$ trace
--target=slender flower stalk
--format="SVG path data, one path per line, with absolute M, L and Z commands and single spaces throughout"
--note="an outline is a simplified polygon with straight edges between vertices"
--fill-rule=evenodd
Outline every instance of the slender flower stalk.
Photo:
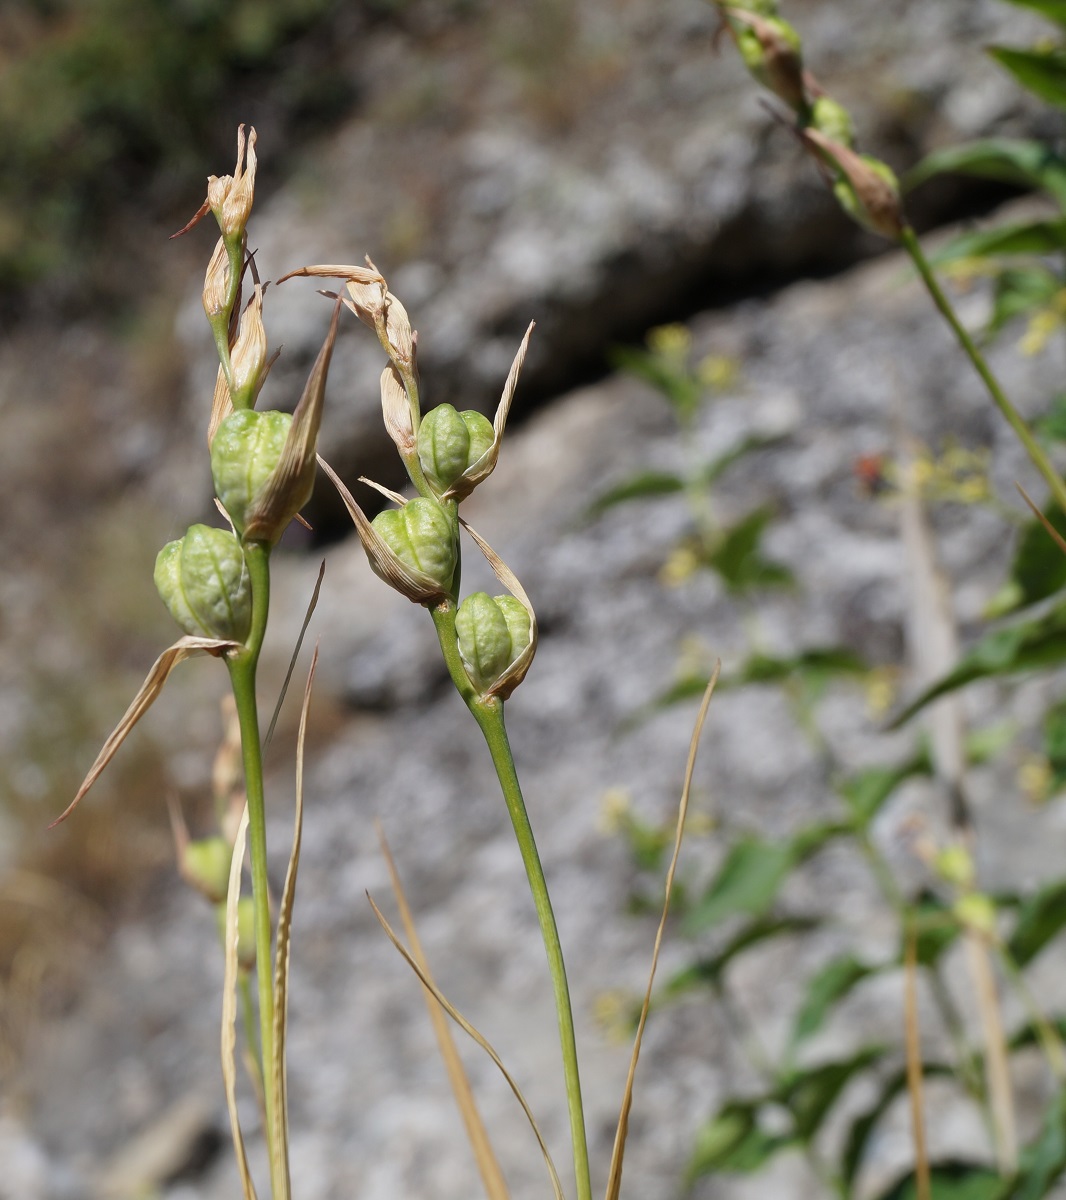
M 1042 447 L 1033 435 L 1027 423 L 1008 398 L 972 337 L 962 324 L 950 301 L 941 287 L 912 227 L 905 224 L 901 234 L 901 242 L 911 259 L 935 305 L 951 328 L 960 346 L 977 372 L 996 406 L 1015 432 L 1033 463 L 1042 475 L 1059 507 L 1066 513 L 1066 483 L 1051 463 Z
M 270 1149 L 270 1169 L 273 1195 L 280 1196 L 282 1172 L 287 1175 L 286 1148 L 277 1144 L 278 1116 L 273 1085 L 277 1064 L 274 1013 L 272 927 L 267 860 L 265 805 L 261 742 L 256 694 L 256 676 L 269 610 L 269 545 L 261 542 L 250 542 L 244 547 L 252 591 L 252 627 L 245 646 L 231 655 L 227 661 L 239 721 L 249 819 L 249 838 L 256 951 L 256 969 L 260 1034 L 259 1040 L 263 1078 L 267 1142 Z
M 455 623 L 456 609 L 454 603 L 446 602 L 431 610 L 442 652 L 454 683 L 485 737 L 517 840 L 541 930 L 551 976 L 558 1023 L 570 1123 L 575 1174 L 578 1200 L 591 1200 L 591 1180 L 575 1030 L 564 956 L 547 884 L 514 762 L 504 720 L 504 701 L 496 696 L 481 697 L 471 683 L 461 657 Z

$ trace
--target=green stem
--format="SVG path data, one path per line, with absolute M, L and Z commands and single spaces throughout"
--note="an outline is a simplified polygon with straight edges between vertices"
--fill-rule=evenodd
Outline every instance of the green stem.
M 269 611 L 269 544 L 251 541 L 244 546 L 252 593 L 252 627 L 246 645 L 227 660 L 240 727 L 249 821 L 249 834 L 256 951 L 256 972 L 259 1006 L 260 1041 L 263 1073 L 267 1141 L 269 1146 L 272 1190 L 275 1196 L 286 1195 L 285 1147 L 275 1146 L 275 1133 L 279 1126 L 275 1103 L 274 1081 L 277 1069 L 274 1018 L 272 929 L 267 861 L 265 803 L 261 744 L 256 695 L 256 673 Z
M 996 406 L 1014 430 L 1033 463 L 1043 476 L 1058 506 L 1066 513 L 1066 485 L 1033 435 L 1027 424 L 1006 395 L 971 336 L 962 325 L 953 307 L 938 282 L 912 227 L 905 225 L 901 234 L 901 242 L 908 253 L 934 303 L 952 329 L 957 340 L 983 382 Z
M 453 681 L 482 731 L 492 758 L 518 843 L 541 929 L 550 970 L 558 1022 L 571 1131 L 574 1165 L 578 1200 L 592 1200 L 591 1182 L 574 1022 L 563 953 L 545 876 L 516 771 L 504 722 L 503 703 L 498 697 L 481 697 L 472 686 L 461 661 L 455 627 L 455 604 L 447 600 L 431 610 L 445 660 Z

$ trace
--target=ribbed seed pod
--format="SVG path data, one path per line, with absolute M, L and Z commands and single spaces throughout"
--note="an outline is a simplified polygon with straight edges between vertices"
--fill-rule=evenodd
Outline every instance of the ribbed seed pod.
M 442 404 L 431 410 L 423 419 L 418 429 L 417 446 L 420 463 L 427 479 L 438 495 L 443 495 L 456 484 L 473 465 L 477 463 L 493 444 L 495 435 L 492 423 L 482 414 L 473 410 L 457 411 L 451 404 Z
M 257 497 L 279 464 L 292 424 L 292 415 L 282 412 L 249 410 L 232 411 L 220 425 L 211 446 L 211 465 L 216 493 L 238 532 L 243 533 L 250 512 Z
M 531 635 L 530 614 L 514 596 L 504 595 L 493 598 L 484 592 L 477 592 L 466 598 L 456 612 L 456 627 L 461 655 L 471 681 L 480 692 L 488 692 L 529 644 Z
M 154 577 L 160 596 L 179 625 L 187 634 L 241 642 L 247 638 L 251 622 L 251 591 L 243 550 L 237 538 L 230 531 L 194 524 L 183 538 L 167 544 L 157 556 Z
M 439 585 L 443 594 L 449 590 L 456 563 L 457 552 L 452 524 L 443 508 L 431 499 L 418 497 L 407 502 L 402 508 L 382 511 L 373 519 L 372 526 L 390 550 L 404 566 Z M 371 566 L 388 582 L 392 582 L 370 558 Z

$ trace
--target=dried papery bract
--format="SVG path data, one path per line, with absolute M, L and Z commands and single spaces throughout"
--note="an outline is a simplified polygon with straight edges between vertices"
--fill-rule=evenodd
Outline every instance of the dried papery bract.
M 52 827 L 64 821 L 74 810 L 106 768 L 128 734 L 156 700 L 174 667 L 188 657 L 204 653 L 219 657 L 240 649 L 239 643 L 218 639 L 188 636 L 181 638 L 157 659 L 137 694 L 113 732 L 108 738 L 70 804 L 58 818 L 52 822 Z
M 310 373 L 301 398 L 294 413 L 288 437 L 277 467 L 253 502 L 248 513 L 244 534 L 246 539 L 273 543 L 279 538 L 292 519 L 309 500 L 312 494 L 317 467 L 317 441 L 321 422 L 326 382 L 338 327 L 340 305 L 335 305 L 329 330 Z
M 797 130 L 801 140 L 821 164 L 828 167 L 834 193 L 849 216 L 869 230 L 894 241 L 899 241 L 905 225 L 898 182 L 894 174 L 886 164 L 873 157 L 859 154 L 849 147 L 831 139 L 819 129 L 809 127 Z
M 763 15 L 743 6 L 719 3 L 718 8 L 745 64 L 755 79 L 771 91 L 798 113 L 806 113 L 810 105 L 804 77 L 801 40 L 795 29 L 776 15 Z
M 238 336 L 231 349 L 231 360 L 233 376 L 233 390 L 231 400 L 234 407 L 239 409 L 253 407 L 266 376 L 267 362 L 267 340 L 263 317 L 264 287 L 257 282 L 251 297 L 241 317 Z

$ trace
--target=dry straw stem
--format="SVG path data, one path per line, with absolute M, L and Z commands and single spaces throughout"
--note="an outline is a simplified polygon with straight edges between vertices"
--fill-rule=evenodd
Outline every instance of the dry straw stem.
M 240 648 L 237 642 L 199 637 L 185 636 L 171 646 L 157 659 L 137 694 L 114 730 L 106 741 L 72 801 L 60 816 L 52 822 L 49 828 L 55 827 L 71 814 L 110 762 L 128 734 L 156 700 L 174 667 L 185 659 L 201 653 L 222 657 L 228 652 Z
M 274 990 L 274 1038 L 275 1042 L 274 1077 L 267 1085 L 273 1087 L 274 1109 L 277 1124 L 274 1133 L 275 1144 L 271 1149 L 279 1164 L 277 1174 L 284 1187 L 282 1197 L 275 1196 L 274 1200 L 286 1200 L 291 1186 L 288 1167 L 288 1128 L 286 1050 L 288 986 L 291 945 L 292 916 L 302 839 L 304 792 L 304 759 L 308 716 L 319 651 L 316 644 L 305 687 L 297 739 L 294 835 L 279 910 L 276 938 Z
M 648 981 L 638 1023 L 614 1144 L 606 1193 L 606 1200 L 618 1200 L 621 1184 L 624 1152 L 627 1139 L 635 1076 L 642 1044 L 642 1040 L 651 1004 L 653 987 L 670 905 L 673 884 L 682 843 L 699 743 L 713 694 L 720 674 L 721 663 L 718 659 L 706 688 L 696 719 L 690 744 L 685 775 L 678 811 L 673 850 L 666 878 L 663 908 L 656 934 Z
M 317 606 L 325 573 L 325 560 L 322 560 L 309 603 L 290 660 L 264 740 L 264 746 L 269 745 L 273 736 L 310 621 Z M 315 656 L 317 661 L 318 648 L 316 644 Z
M 508 1189 L 474 1096 L 470 1082 L 441 1007 L 430 990 L 424 988 L 426 1005 L 457 1105 L 489 1200 L 509 1200 Z M 412 955 L 425 977 L 432 980 L 432 974 L 417 932 L 403 886 L 380 821 L 375 822 L 380 845 Z
M 238 829 L 231 860 L 226 909 L 224 976 L 221 1034 L 221 1061 L 225 1092 L 234 1149 L 242 1184 L 244 1200 L 256 1200 L 256 1194 L 249 1168 L 244 1140 L 240 1125 L 237 1101 L 236 1041 L 238 956 L 238 904 L 240 896 L 241 875 L 249 820 L 248 808 L 246 803 Z
M 559 1177 L 542 1134 L 529 1106 L 516 1082 L 505 1067 L 497 1052 L 487 1040 L 446 998 L 430 977 L 426 975 L 412 954 L 401 942 L 371 896 L 367 893 L 368 900 L 376 916 L 390 940 L 439 1005 L 457 1025 L 483 1049 L 499 1070 L 518 1101 L 536 1138 L 550 1178 L 555 1200 L 565 1200 Z
M 930 1169 L 925 1134 L 923 1077 L 920 1038 L 920 1029 L 917 1002 L 917 935 L 913 929 L 909 929 L 906 937 L 904 963 L 904 1017 L 907 1083 L 910 1102 L 915 1159 L 915 1175 L 917 1200 L 931 1200 Z

